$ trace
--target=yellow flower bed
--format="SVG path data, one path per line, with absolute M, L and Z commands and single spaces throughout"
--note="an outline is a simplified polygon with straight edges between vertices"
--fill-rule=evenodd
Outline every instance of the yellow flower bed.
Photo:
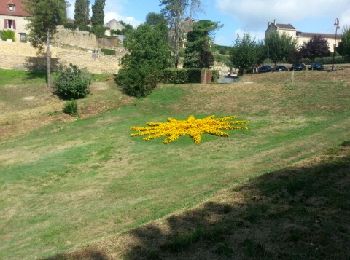
M 202 134 L 209 134 L 218 136 L 223 137 L 228 137 L 228 134 L 223 130 L 236 130 L 247 129 L 247 121 L 240 121 L 236 120 L 236 117 L 231 116 L 227 117 L 217 118 L 215 116 L 211 116 L 201 119 L 197 119 L 193 116 L 189 116 L 187 120 L 179 120 L 172 118 L 168 118 L 168 122 L 149 122 L 146 127 L 133 127 L 130 129 L 137 132 L 130 135 L 134 137 L 137 136 L 146 136 L 143 140 L 147 141 L 158 138 L 165 137 L 164 143 L 167 144 L 176 141 L 180 137 L 185 135 L 189 135 L 194 141 L 197 144 L 201 143 Z

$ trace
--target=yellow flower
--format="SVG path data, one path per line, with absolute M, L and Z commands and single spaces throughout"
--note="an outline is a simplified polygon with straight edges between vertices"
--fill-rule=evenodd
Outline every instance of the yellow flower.
M 236 118 L 232 116 L 219 118 L 215 118 L 215 116 L 211 116 L 201 119 L 197 119 L 193 116 L 189 116 L 186 120 L 179 120 L 172 118 L 168 118 L 168 122 L 149 122 L 146 127 L 133 127 L 130 129 L 136 132 L 130 135 L 134 137 L 139 136 L 147 136 L 142 139 L 146 141 L 152 140 L 157 138 L 166 137 L 163 143 L 167 144 L 176 141 L 180 137 L 185 135 L 189 135 L 194 141 L 197 144 L 201 143 L 202 134 L 209 134 L 218 136 L 223 137 L 228 137 L 228 134 L 222 130 L 236 130 L 247 129 L 247 121 L 241 121 L 235 120 Z

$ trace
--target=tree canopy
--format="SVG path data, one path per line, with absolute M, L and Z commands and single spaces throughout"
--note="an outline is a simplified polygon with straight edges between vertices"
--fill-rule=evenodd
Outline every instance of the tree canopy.
M 327 40 L 321 36 L 320 35 L 316 35 L 311 38 L 309 42 L 306 43 L 301 47 L 300 52 L 303 58 L 309 58 L 313 60 L 317 57 L 325 57 L 330 55 L 330 52 Z
M 48 87 L 51 87 L 51 63 L 50 42 L 52 37 L 56 31 L 57 25 L 61 25 L 65 23 L 66 15 L 66 4 L 65 0 L 28 0 L 26 3 L 26 8 L 29 14 L 30 14 L 28 27 L 30 32 L 28 38 L 32 45 L 42 51 L 44 47 L 45 43 L 47 47 L 46 53 L 47 61 L 47 83 Z
M 170 31 L 170 43 L 173 54 L 175 67 L 178 67 L 180 58 L 180 50 L 184 41 L 185 35 L 184 28 L 182 24 L 185 19 L 185 17 L 189 10 L 191 15 L 198 9 L 200 8 L 201 2 L 200 0 L 160 0 L 160 4 L 162 8 L 161 12 L 167 20 Z
M 75 5 L 74 11 L 74 15 L 75 25 L 79 27 L 84 27 L 88 25 L 89 23 L 89 19 L 90 9 L 89 11 L 90 1 L 88 0 L 76 0 Z
M 104 26 L 104 19 L 105 15 L 104 14 L 104 10 L 106 2 L 106 0 L 96 0 L 93 6 L 92 7 L 92 13 L 91 22 L 92 26 L 96 27 L 97 26 Z
M 248 34 L 243 34 L 245 35 L 241 38 L 238 36 L 232 49 L 230 57 L 232 66 L 239 69 L 240 74 L 243 74 L 246 70 L 251 69 L 257 64 L 259 63 L 259 59 L 261 59 L 262 54 L 263 44 L 257 42 Z
M 163 69 L 164 69 L 169 65 L 170 53 L 167 41 L 162 33 L 157 29 L 159 28 L 146 24 L 140 26 L 129 34 L 127 39 L 125 45 L 129 53 L 122 59 L 122 66 L 116 78 L 117 83 L 127 94 L 138 97 L 144 97 L 150 94 L 157 85 L 161 77 Z
M 280 61 L 287 61 L 290 56 L 296 48 L 296 43 L 293 39 L 293 38 L 283 33 L 284 34 L 280 34 L 277 32 L 273 32 L 268 35 L 265 40 L 266 54 L 266 56 L 272 60 L 275 64 Z
M 350 56 L 350 27 L 345 27 L 343 31 L 343 35 L 342 36 L 340 44 L 339 42 L 338 52 L 342 55 L 346 56 Z
M 211 51 L 211 44 L 212 40 L 210 36 L 214 31 L 220 27 L 218 23 L 208 20 L 200 20 L 194 24 L 192 31 L 188 32 L 187 37 L 187 42 L 185 52 L 184 67 L 189 68 L 209 68 L 213 65 L 214 61 L 214 57 Z

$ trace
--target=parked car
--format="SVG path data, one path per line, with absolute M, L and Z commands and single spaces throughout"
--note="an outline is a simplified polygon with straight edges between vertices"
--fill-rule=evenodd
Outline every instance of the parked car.
M 288 68 L 282 65 L 277 65 L 274 69 L 274 71 L 278 72 L 281 71 L 288 71 Z
M 323 64 L 317 63 L 312 63 L 309 67 L 310 70 L 316 70 L 320 71 L 325 69 L 324 68 Z
M 258 68 L 258 73 L 262 73 L 271 72 L 272 71 L 272 67 L 268 65 L 264 65 Z
M 297 71 L 301 71 L 306 69 L 306 66 L 302 63 L 296 63 L 298 64 L 293 64 L 291 68 L 291 70 Z

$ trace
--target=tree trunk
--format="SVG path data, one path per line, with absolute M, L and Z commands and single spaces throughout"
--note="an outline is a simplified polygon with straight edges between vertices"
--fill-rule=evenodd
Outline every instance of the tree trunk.
M 50 32 L 48 29 L 47 34 L 47 50 L 46 54 L 47 64 L 47 87 L 50 88 L 51 88 L 51 55 L 50 36 Z

